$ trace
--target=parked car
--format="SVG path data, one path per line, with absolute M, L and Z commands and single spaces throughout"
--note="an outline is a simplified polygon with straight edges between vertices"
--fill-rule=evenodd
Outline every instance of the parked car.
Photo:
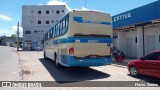
M 151 76 L 155 77 L 160 78 L 160 50 L 156 50 L 158 51 L 154 51 L 141 58 L 133 60 L 128 63 L 128 69 L 130 73 L 131 76 L 138 76 L 139 74 L 144 75 Z

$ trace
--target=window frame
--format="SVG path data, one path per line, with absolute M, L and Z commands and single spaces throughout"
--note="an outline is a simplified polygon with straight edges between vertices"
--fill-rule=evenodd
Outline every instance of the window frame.
M 41 20 L 38 20 L 38 24 L 42 24 Z
M 49 14 L 49 10 L 46 10 L 46 14 Z
M 42 11 L 40 10 L 38 10 L 38 14 L 42 14 Z
M 26 32 L 25 30 L 25 34 L 31 34 L 31 31 L 27 30 Z
M 56 14 L 60 14 L 60 10 L 56 10 Z
M 48 25 L 49 24 L 49 20 L 46 20 L 46 24 Z

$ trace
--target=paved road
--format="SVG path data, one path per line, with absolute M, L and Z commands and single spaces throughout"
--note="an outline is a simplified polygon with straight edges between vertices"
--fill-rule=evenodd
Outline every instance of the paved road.
M 61 70 L 56 69 L 54 61 L 50 60 L 45 60 L 43 57 L 43 52 L 36 52 L 38 51 L 28 52 L 23 51 L 19 53 L 23 61 L 23 67 L 25 67 L 25 70 L 23 71 L 28 71 L 31 73 L 25 75 L 24 80 L 42 81 L 47 81 L 45 80 L 54 81 L 139 81 L 141 80 L 149 82 L 150 81 L 155 81 L 158 79 L 156 78 L 145 76 L 140 76 L 136 78 L 130 76 L 128 70 L 126 65 L 125 67 L 125 65 L 113 62 L 113 64 L 111 65 L 97 67 L 85 68 L 65 68 L 59 69 Z
M 0 81 L 13 81 L 11 80 L 15 81 L 16 79 L 16 81 L 21 80 L 21 76 L 20 75 L 21 69 L 19 65 L 19 58 L 16 52 L 12 47 L 4 46 L 0 46 Z
M 0 78 L 1 82 L 3 79 L 4 81 L 8 80 L 10 81 L 14 80 L 33 81 L 54 81 L 59 83 L 60 80 L 61 81 L 72 81 L 69 83 L 72 83 L 79 82 L 83 84 L 83 82 L 88 81 L 145 81 L 151 83 L 153 83 L 149 81 L 156 80 L 158 79 L 156 78 L 146 76 L 142 76 L 135 78 L 131 77 L 128 72 L 127 68 L 125 65 L 121 65 L 117 63 L 113 63 L 112 65 L 98 67 L 84 68 L 64 68 L 59 70 L 55 68 L 54 62 L 51 60 L 45 60 L 43 57 L 43 52 L 41 51 L 20 51 L 17 53 L 13 48 L 0 46 Z M 128 87 L 124 88 L 120 87 L 110 87 L 112 88 L 106 87 L 68 87 L 70 88 L 63 87 L 57 88 L 59 87 L 53 87 L 49 88 L 41 88 L 47 90 L 53 89 L 56 90 L 56 89 L 61 90 L 75 90 L 75 89 L 79 90 L 83 89 L 84 90 L 114 90 L 118 88 L 120 90 L 125 90 L 123 89 L 129 90 L 127 89 L 134 90 L 139 90 L 143 89 L 148 90 L 159 90 L 160 88 L 156 87 L 146 87 L 142 88 L 134 87 Z M 15 90 L 19 89 L 20 90 L 22 89 L 20 88 L 15 88 Z M 19 64 L 19 60 L 23 61 Z M 64 83 L 60 83 L 63 86 Z M 40 88 L 34 88 L 35 90 Z M 22 72 L 22 77 L 21 74 L 21 70 Z M 24 89 L 28 90 L 27 88 Z M 6 90 L 6 88 L 3 89 Z

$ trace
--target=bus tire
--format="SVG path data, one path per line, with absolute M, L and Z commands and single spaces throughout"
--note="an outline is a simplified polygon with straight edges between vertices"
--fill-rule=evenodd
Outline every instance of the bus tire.
M 54 57 L 55 63 L 56 68 L 59 69 L 62 67 L 59 63 L 58 60 L 57 53 L 54 53 Z
M 45 50 L 43 54 L 44 58 L 44 59 L 48 59 L 46 56 Z

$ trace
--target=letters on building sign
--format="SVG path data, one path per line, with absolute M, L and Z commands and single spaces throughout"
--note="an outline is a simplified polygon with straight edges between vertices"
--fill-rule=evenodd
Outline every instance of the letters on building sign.
M 125 13 L 117 16 L 115 17 L 114 18 L 114 22 L 116 22 L 122 20 L 127 19 L 132 17 L 130 11 L 129 13 Z

